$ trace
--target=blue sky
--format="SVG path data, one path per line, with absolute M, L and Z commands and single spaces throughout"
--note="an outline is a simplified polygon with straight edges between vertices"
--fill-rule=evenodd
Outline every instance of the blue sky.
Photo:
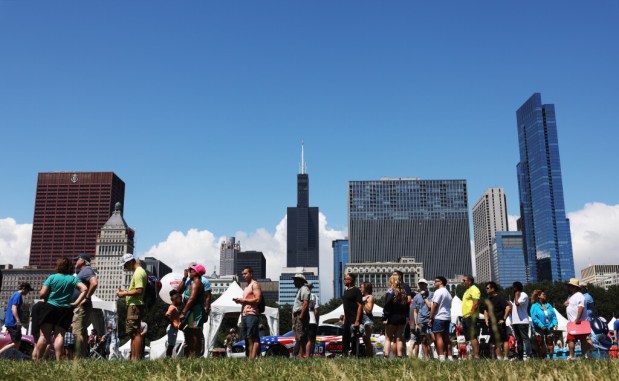
M 347 181 L 382 177 L 465 178 L 469 185 L 469 207 L 489 186 L 502 186 L 507 191 L 509 214 L 519 215 L 515 164 L 519 161 L 515 111 L 532 93 L 541 91 L 543 102 L 556 104 L 567 211 L 576 213 L 593 201 L 611 207 L 618 205 L 619 77 L 619 1 L 474 2 L 278 1 L 248 2 L 170 1 L 0 1 L 0 125 L 3 163 L 0 167 L 0 219 L 14 219 L 16 226 L 32 223 L 37 172 L 50 171 L 115 171 L 126 183 L 125 219 L 137 230 L 137 251 L 143 253 L 169 238 L 170 232 L 209 231 L 216 239 L 233 234 L 254 237 L 264 230 L 273 236 L 295 198 L 301 139 L 305 140 L 310 186 L 310 201 L 327 217 L 327 228 L 344 234 L 347 225 L 346 198 Z

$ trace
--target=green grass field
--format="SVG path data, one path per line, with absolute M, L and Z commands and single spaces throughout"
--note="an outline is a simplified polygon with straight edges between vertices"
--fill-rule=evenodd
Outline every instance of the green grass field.
M 604 380 L 619 377 L 619 361 L 601 360 L 571 361 L 546 361 L 534 360 L 526 362 L 465 361 L 442 363 L 435 361 L 426 362 L 406 359 L 399 360 L 329 359 L 296 360 L 276 358 L 264 358 L 254 362 L 239 359 L 173 360 L 144 361 L 133 363 L 126 361 L 95 361 L 91 360 L 58 362 L 53 361 L 36 363 L 24 362 L 0 361 L 0 380 L 94 380 L 112 380 L 116 381 L 131 380 L 286 380 L 360 380 L 364 381 L 379 380 L 512 380 L 516 381 L 531 380 Z

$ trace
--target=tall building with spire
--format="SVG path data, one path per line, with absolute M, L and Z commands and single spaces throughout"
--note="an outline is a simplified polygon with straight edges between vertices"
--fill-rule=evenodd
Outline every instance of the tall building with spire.
M 559 150 L 555 108 L 553 104 L 542 104 L 541 93 L 535 93 L 516 111 L 520 158 L 517 168 L 520 203 L 520 218 L 517 226 L 523 231 L 525 264 L 527 269 L 527 281 L 532 283 L 544 280 L 557 281 L 566 281 L 575 276 L 574 264 L 569 221 L 566 217 Z
M 241 250 L 240 242 L 236 241 L 235 237 L 228 237 L 225 241 L 221 243 L 220 248 L 220 276 L 228 276 L 235 275 L 236 259 L 238 254 Z
M 116 203 L 114 212 L 101 229 L 96 242 L 96 255 L 92 265 L 97 270 L 98 276 L 98 287 L 95 294 L 100 298 L 106 301 L 117 301 L 116 292 L 119 287 L 127 288 L 130 280 L 131 272 L 125 270 L 120 266 L 122 255 L 134 252 L 134 230 L 129 228 L 122 215 L 122 204 Z
M 309 207 L 309 178 L 306 165 L 304 158 L 304 143 L 302 145 L 300 172 L 297 176 L 297 207 L 287 207 L 287 267 L 308 267 L 319 268 L 319 211 L 318 207 Z

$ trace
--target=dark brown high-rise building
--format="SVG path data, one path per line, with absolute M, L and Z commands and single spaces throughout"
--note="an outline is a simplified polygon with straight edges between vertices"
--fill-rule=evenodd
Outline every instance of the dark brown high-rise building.
M 39 173 L 37 186 L 29 264 L 41 268 L 54 268 L 56 259 L 64 256 L 73 257 L 80 253 L 85 253 L 94 257 L 97 237 L 102 227 L 113 213 L 115 205 L 118 201 L 124 206 L 125 183 L 112 172 L 57 172 L 55 173 Z

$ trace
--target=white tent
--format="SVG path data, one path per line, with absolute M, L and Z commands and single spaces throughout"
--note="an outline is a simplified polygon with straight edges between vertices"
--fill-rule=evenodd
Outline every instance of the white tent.
M 452 298 L 451 311 L 451 322 L 455 325 L 457 325 L 459 316 L 462 316 L 462 301 L 457 295 Z
M 322 324 L 325 320 L 339 319 L 340 315 L 344 315 L 344 310 L 343 305 L 340 305 L 339 307 L 329 313 L 319 317 L 319 324 Z M 375 318 L 379 318 L 382 316 L 383 312 L 383 308 L 379 306 L 375 303 L 373 309 L 372 313 Z
M 228 288 L 216 301 L 211 304 L 211 311 L 208 322 L 204 325 L 205 349 L 204 356 L 208 357 L 213 346 L 217 332 L 219 329 L 225 313 L 241 313 L 241 305 L 234 302 L 233 298 L 242 298 L 243 292 L 238 283 L 232 282 Z M 266 316 L 271 335 L 277 335 L 279 331 L 279 310 L 276 308 L 266 307 L 264 314 Z
M 167 334 L 161 338 L 155 341 L 150 341 L 150 359 L 153 360 L 160 358 L 165 358 L 167 347 L 167 341 L 168 337 Z M 183 331 L 178 331 L 177 335 L 176 348 L 180 344 L 184 342 L 184 335 Z
M 555 309 L 555 313 L 557 318 L 557 330 L 563 331 L 567 331 L 567 327 L 568 321 L 564 316 L 560 314 L 560 312 Z

